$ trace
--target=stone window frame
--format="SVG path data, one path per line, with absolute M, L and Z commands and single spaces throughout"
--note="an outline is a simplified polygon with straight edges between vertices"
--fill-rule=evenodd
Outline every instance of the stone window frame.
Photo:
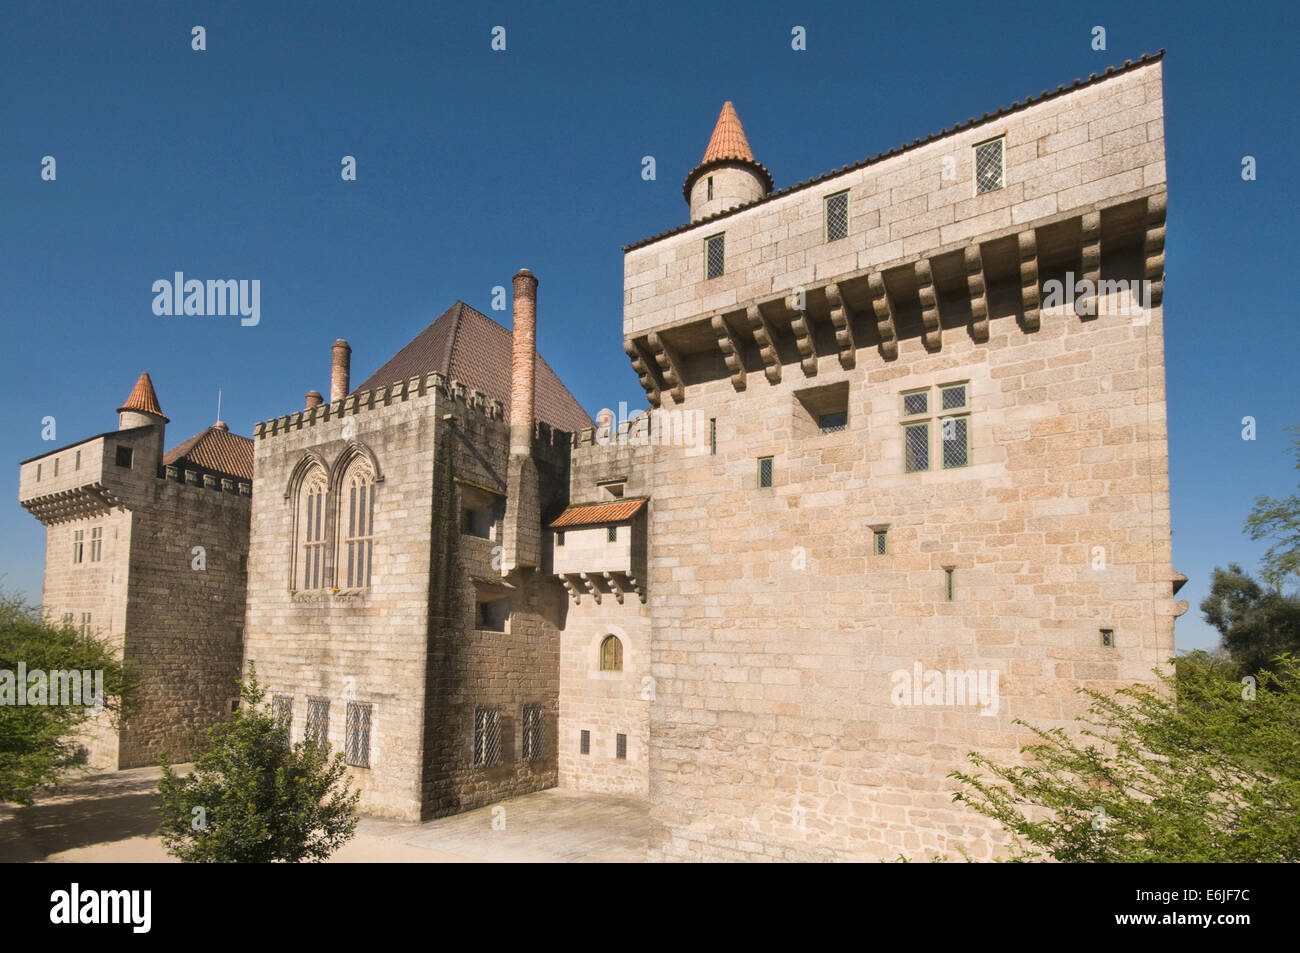
M 972 194 L 975 197 L 1006 189 L 1006 135 L 1005 132 L 983 140 L 972 145 Z M 981 189 L 979 168 L 980 162 L 980 150 L 995 144 L 999 145 L 998 153 L 999 173 L 996 185 Z
M 902 439 L 900 455 L 903 473 L 907 474 L 964 469 L 972 465 L 973 450 L 972 433 L 973 406 L 971 396 L 971 380 L 963 379 L 936 383 L 901 392 L 899 405 Z M 962 463 L 949 464 L 946 451 L 948 420 L 964 420 L 964 453 Z M 925 466 L 909 468 L 908 445 L 910 431 L 923 432 L 926 455 Z M 961 405 L 945 406 L 945 394 L 958 388 L 963 388 L 963 401 Z M 925 410 L 909 412 L 908 398 L 925 395 Z M 937 432 L 938 454 L 935 454 L 934 436 Z M 937 455 L 940 467 L 933 467 Z
M 609 633 L 602 638 L 600 643 L 598 663 L 599 671 L 606 672 L 622 673 L 624 671 L 623 646 L 622 640 L 615 634 Z
M 871 526 L 872 536 L 872 544 L 871 553 L 873 557 L 881 557 L 890 555 L 889 544 L 889 526 L 886 524 Z
M 374 538 L 374 517 L 376 506 L 376 492 L 373 474 L 365 460 L 358 458 L 352 461 L 343 474 L 341 482 L 343 491 L 338 498 L 339 513 L 338 528 L 336 585 L 350 590 L 370 588 L 372 581 Z
M 823 241 L 828 244 L 848 237 L 851 229 L 850 220 L 849 189 L 844 189 L 825 196 L 823 200 Z M 843 233 L 831 238 L 831 202 L 842 198 L 844 204 L 843 215 Z
M 476 706 L 474 710 L 472 759 L 473 766 L 477 768 L 493 767 L 502 764 L 501 726 L 502 720 L 500 708 L 485 706 Z
M 775 464 L 773 455 L 762 456 L 757 458 L 756 486 L 759 489 L 773 489 L 775 481 Z M 764 484 L 764 463 L 767 463 L 767 482 Z
M 726 271 L 725 231 L 703 238 L 704 258 L 705 267 L 704 272 L 704 280 L 712 280 L 724 276 Z M 712 251 L 714 242 L 718 243 L 719 252 L 717 256 L 718 264 L 716 273 L 713 269 L 713 256 Z
M 373 583 L 373 560 L 376 543 L 380 537 L 376 532 L 375 518 L 382 511 L 378 486 L 385 481 L 376 457 L 368 446 L 356 440 L 349 440 L 331 466 L 316 448 L 305 451 L 291 472 L 284 495 L 285 502 L 292 507 L 292 528 L 288 588 L 290 592 L 307 591 L 339 590 L 339 565 L 348 527 L 341 509 L 352 479 L 358 472 L 364 472 L 368 479 L 370 515 L 366 585 L 349 587 L 349 591 L 366 591 Z M 304 531 L 306 522 L 305 498 L 322 480 L 324 488 L 321 509 L 313 511 L 313 519 L 319 516 L 322 522 L 319 539 L 313 538 L 310 543 L 318 547 L 320 577 L 313 573 L 312 586 L 307 586 Z
M 541 703 L 534 702 L 521 705 L 521 756 L 523 761 L 541 760 L 545 755 L 544 710 Z
M 102 561 L 103 547 L 103 526 L 91 527 L 90 546 L 90 562 L 94 563 Z
M 308 695 L 303 737 L 304 741 L 310 741 L 314 736 L 317 747 L 323 751 L 327 750 L 329 744 L 330 700 L 326 697 Z
M 636 642 L 629 637 L 625 627 L 606 623 L 589 636 L 587 648 L 587 679 L 597 681 L 622 681 L 636 668 Z M 602 670 L 602 649 L 606 639 L 612 636 L 618 639 L 620 650 L 621 668 L 614 670 Z
M 72 544 L 73 554 L 72 563 L 75 565 L 82 565 L 84 561 L 85 550 L 84 539 L 84 529 L 75 529 L 72 533 Z
M 371 735 L 373 728 L 374 705 L 370 703 L 347 701 L 345 716 L 345 762 L 348 766 L 368 769 L 373 767 L 371 756 L 372 754 Z

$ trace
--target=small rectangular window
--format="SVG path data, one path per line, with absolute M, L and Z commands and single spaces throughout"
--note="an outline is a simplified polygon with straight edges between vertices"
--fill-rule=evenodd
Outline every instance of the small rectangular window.
M 81 464 L 81 451 L 77 450 L 75 454 L 74 469 L 79 471 Z
M 370 734 L 372 705 L 348 702 L 346 712 L 346 741 L 345 762 L 350 766 L 366 768 L 370 767 Z
M 74 564 L 82 564 L 84 556 L 84 530 L 75 530 L 73 533 L 73 558 L 72 560 Z
M 123 468 L 132 468 L 133 451 L 131 447 L 118 445 L 116 448 L 116 466 Z
M 905 472 L 909 473 L 929 470 L 929 422 L 910 424 L 904 427 L 904 456 Z
M 557 531 L 555 535 L 555 545 L 562 548 L 565 544 L 565 535 L 564 531 Z
M 580 733 L 580 754 L 587 755 L 590 753 L 590 730 L 582 730 Z
M 714 186 L 713 177 L 709 176 L 706 181 L 707 187 L 707 200 L 711 201 L 714 197 Z
M 329 722 L 329 713 L 330 703 L 328 699 L 320 697 L 309 696 L 306 720 L 304 731 L 304 740 L 315 744 L 318 749 L 325 751 L 328 746 Z
M 928 390 L 902 394 L 902 416 L 907 417 L 922 415 L 928 413 L 928 402 L 929 394 Z
M 723 275 L 725 264 L 725 234 L 719 234 L 705 239 L 706 269 L 706 279 L 712 279 Z
M 57 477 L 59 472 L 59 458 L 56 457 L 54 460 L 53 472 L 53 476 Z
M 717 421 L 715 417 L 710 420 L 710 455 L 716 455 L 717 451 Z
M 476 601 L 476 621 L 475 628 L 480 630 L 502 632 L 506 631 L 506 625 L 509 615 L 510 602 L 507 598 L 487 601 Z
M 616 758 L 622 760 L 626 760 L 627 754 L 627 735 L 619 733 L 616 737 Z
M 847 412 L 835 412 L 820 415 L 818 419 L 818 424 L 820 432 L 824 434 L 843 432 L 847 426 Z
M 607 542 L 616 542 L 618 537 L 618 526 L 609 526 L 607 529 Z
M 87 612 L 83 612 L 81 615 L 80 631 L 81 635 L 86 636 L 90 634 L 91 630 L 91 613 Z
M 849 234 L 848 207 L 849 192 L 845 191 L 826 197 L 824 205 L 825 238 L 828 243 L 845 237 Z
M 102 557 L 103 531 L 102 527 L 91 528 L 90 562 L 100 562 Z
M 941 409 L 945 411 L 966 408 L 968 399 L 967 394 L 967 384 L 941 386 Z
M 36 481 L 40 481 L 42 477 L 42 464 L 38 463 L 36 467 Z
M 522 755 L 524 760 L 535 760 L 543 757 L 543 734 L 542 730 L 543 720 L 542 708 L 540 704 L 528 704 L 523 706 L 521 722 L 522 726 Z
M 945 568 L 945 601 L 952 602 L 955 598 L 955 583 L 954 576 L 956 571 L 952 568 Z
M 500 720 L 498 710 L 480 707 L 475 709 L 474 742 L 474 764 L 481 767 L 492 766 L 500 763 Z
M 774 466 L 774 457 L 763 457 L 758 459 L 758 488 L 770 488 L 773 486 Z
M 943 468 L 949 469 L 967 466 L 969 462 L 969 417 L 964 415 L 940 418 L 941 433 L 943 448 Z
M 1114 636 L 1114 630 L 1110 629 L 1100 629 L 1100 639 L 1102 647 L 1113 647 L 1115 643 Z
M 1004 187 L 1004 140 L 999 138 L 975 146 L 975 183 L 977 195 L 998 190 Z
M 873 551 L 875 555 L 880 556 L 886 555 L 888 551 L 887 544 L 887 530 L 876 530 L 874 533 L 874 546 Z

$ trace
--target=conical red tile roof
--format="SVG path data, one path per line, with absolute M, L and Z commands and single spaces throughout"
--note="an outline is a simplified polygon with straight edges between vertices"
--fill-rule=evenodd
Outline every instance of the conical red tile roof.
M 164 422 L 169 422 L 162 412 L 149 373 L 142 373 L 123 406 L 119 407 L 117 412 L 130 411 L 135 411 L 153 414 L 163 418 Z
M 730 100 L 723 105 L 701 162 L 687 176 L 683 189 L 684 194 L 689 202 L 691 188 L 697 178 L 708 168 L 718 163 L 739 162 L 752 166 L 766 182 L 767 192 L 773 189 L 772 177 L 764 167 L 756 161 L 749 145 L 736 109 Z

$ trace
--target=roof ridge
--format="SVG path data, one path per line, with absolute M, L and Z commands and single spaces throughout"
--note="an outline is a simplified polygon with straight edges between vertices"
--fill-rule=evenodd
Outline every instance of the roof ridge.
M 971 117 L 964 123 L 959 123 L 932 134 L 867 158 L 769 193 L 750 202 L 711 214 L 623 246 L 624 253 L 649 245 L 660 240 L 686 231 L 699 225 L 719 220 L 834 178 L 869 166 L 971 128 L 975 128 L 1009 114 L 1097 83 L 1140 67 L 1161 61 L 1166 52 L 1163 47 L 1154 53 L 1143 53 L 1138 60 L 1126 59 L 1120 67 L 1108 66 L 1103 73 L 1093 73 L 1085 80 L 1077 78 L 1071 86 L 1059 85 L 1056 90 L 1043 90 L 1037 97 L 1029 96 L 1024 101 L 1016 100 L 992 113 L 986 112 L 979 118 Z M 685 191 L 689 200 L 689 187 Z

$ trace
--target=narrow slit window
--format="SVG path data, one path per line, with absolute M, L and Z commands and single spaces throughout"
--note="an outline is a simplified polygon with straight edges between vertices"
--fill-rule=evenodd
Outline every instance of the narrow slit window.
M 1113 629 L 1100 629 L 1100 642 L 1102 647 L 1114 647 L 1115 642 Z
M 565 535 L 564 531 L 557 531 L 555 535 L 555 545 L 562 548 L 565 544 Z
M 849 231 L 848 208 L 848 191 L 828 196 L 825 200 L 825 237 L 827 242 L 832 242 L 847 237 Z
M 102 558 L 103 534 L 103 527 L 96 527 L 91 529 L 90 546 L 90 562 L 100 562 Z
M 975 183 L 977 195 L 1002 189 L 1005 183 L 1004 168 L 1004 139 L 998 138 L 975 146 Z
M 706 274 L 706 279 L 713 279 L 723 275 L 725 266 L 725 235 L 719 234 L 705 240 Z
M 627 756 L 627 738 L 626 734 L 619 733 L 616 737 L 616 759 L 622 760 L 626 760 Z
M 590 751 L 590 731 L 585 729 L 580 732 L 580 754 L 585 755 L 589 755 Z
M 882 556 L 888 554 L 888 539 L 887 530 L 874 530 L 874 537 L 873 541 L 874 545 L 873 551 L 875 556 Z
M 758 459 L 758 488 L 772 488 L 773 484 L 774 470 L 774 457 L 763 457 Z
M 955 570 L 952 568 L 945 568 L 945 601 L 951 602 L 955 600 Z
M 607 529 L 607 542 L 617 542 L 618 536 L 618 526 L 609 526 Z
M 713 417 L 710 421 L 710 455 L 716 455 L 717 451 L 717 419 Z
M 76 530 L 73 534 L 73 558 L 72 560 L 74 564 L 82 564 L 84 556 L 84 530 Z

